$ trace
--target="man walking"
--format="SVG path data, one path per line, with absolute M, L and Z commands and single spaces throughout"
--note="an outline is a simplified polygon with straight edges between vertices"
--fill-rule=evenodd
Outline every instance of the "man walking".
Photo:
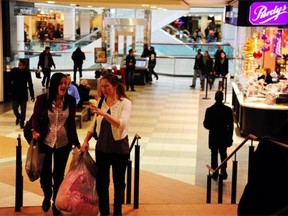
M 215 103 L 210 107 L 206 109 L 204 122 L 203 123 L 204 127 L 209 130 L 209 148 L 211 151 L 211 165 L 212 169 L 216 169 L 218 166 L 218 151 L 220 154 L 220 158 L 222 163 L 227 157 L 227 147 L 231 147 L 233 140 L 233 132 L 234 128 L 233 121 L 233 112 L 231 108 L 223 104 L 223 92 L 218 90 L 215 94 Z M 223 179 L 226 180 L 228 176 L 226 169 L 228 164 L 224 164 L 221 169 L 221 174 L 223 175 Z M 213 179 L 217 181 L 218 176 L 218 172 L 213 174 Z
M 86 58 L 85 53 L 82 51 L 80 46 L 78 44 L 78 46 L 74 52 L 73 52 L 71 57 L 74 63 L 73 72 L 74 70 L 74 74 L 73 79 L 75 84 L 76 82 L 76 78 L 77 68 L 79 71 L 79 81 L 82 76 L 82 68 L 83 62 Z
M 34 94 L 34 90 L 30 71 L 26 68 L 26 64 L 25 60 L 21 59 L 20 61 L 19 59 L 18 67 L 16 67 L 11 70 L 10 79 L 11 93 L 12 103 L 12 107 L 14 114 L 16 117 L 16 124 L 17 126 L 20 122 L 20 128 L 24 128 L 24 125 L 26 116 L 26 112 L 28 97 L 28 93 L 27 84 L 28 82 L 30 97 L 31 95 L 31 100 L 33 103 L 35 99 Z M 19 110 L 19 106 L 20 108 L 20 113 Z
M 136 60 L 134 56 L 134 52 L 133 49 L 130 49 L 128 54 L 125 60 L 126 64 L 126 69 L 125 73 L 126 79 L 126 91 L 129 91 L 129 86 L 131 89 L 131 91 L 135 91 L 134 86 L 134 73 L 136 62 Z
M 199 49 L 198 48 L 197 53 L 195 57 L 194 72 L 192 83 L 192 85 L 190 87 L 194 89 L 196 86 L 196 80 L 198 75 L 200 77 L 201 89 L 202 90 L 204 90 L 204 85 L 205 77 L 206 76 L 202 75 L 203 66 L 204 66 L 203 58 L 203 54 L 201 53 L 201 49 Z
M 48 88 L 49 86 L 50 79 L 51 75 L 51 68 L 53 65 L 55 70 L 56 68 L 56 67 L 51 54 L 50 51 L 50 47 L 47 46 L 43 52 L 39 55 L 38 68 L 37 66 L 38 70 L 40 65 L 41 68 L 43 73 L 42 86 Z M 46 80 L 46 84 L 45 86 L 45 82 Z

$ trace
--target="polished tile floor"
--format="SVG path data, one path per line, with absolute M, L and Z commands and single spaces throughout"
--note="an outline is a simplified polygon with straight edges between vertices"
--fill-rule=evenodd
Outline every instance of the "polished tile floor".
M 206 108 L 214 103 L 214 94 L 217 88 L 215 85 L 208 93 L 200 91 L 199 80 L 195 89 L 188 88 L 191 84 L 191 78 L 181 77 L 160 76 L 159 81 L 154 81 L 152 85 L 136 86 L 136 92 L 127 92 L 133 103 L 132 115 L 130 121 L 129 137 L 131 142 L 136 133 L 141 136 L 139 143 L 141 151 L 140 164 L 140 208 L 135 211 L 129 204 L 124 206 L 124 215 L 236 215 L 237 205 L 229 205 L 229 197 L 231 185 L 231 170 L 232 162 L 228 162 L 228 180 L 224 182 L 224 204 L 220 205 L 214 204 L 206 205 L 206 182 L 208 171 L 205 165 L 210 163 L 210 152 L 208 148 L 208 132 L 202 124 Z M 15 202 L 15 150 L 17 143 L 16 137 L 23 132 L 16 124 L 13 113 L 8 104 L 2 103 L 0 107 L 0 136 L 1 140 L 0 153 L 0 167 L 1 177 L 0 182 L 0 215 L 8 215 L 13 209 Z M 23 206 L 26 207 L 22 215 L 33 215 L 27 206 L 35 206 L 34 215 L 41 211 L 42 194 L 38 181 L 30 183 L 23 170 L 24 188 L 24 197 Z M 239 199 L 247 180 L 248 145 L 244 147 L 236 156 L 239 163 L 237 201 Z M 235 124 L 234 145 L 227 151 L 231 152 L 245 139 L 239 136 Z M 83 141 L 88 126 L 91 122 L 84 122 L 82 129 L 78 128 L 79 140 Z M 34 78 L 34 87 L 37 94 L 42 93 L 41 80 Z M 229 79 L 227 91 L 226 105 L 231 106 L 231 87 Z M 23 165 L 25 162 L 27 144 L 22 138 Z M 27 118 L 31 115 L 34 103 L 28 102 Z M 215 192 L 212 196 L 212 203 L 217 203 L 217 197 Z M 213 181 L 212 190 L 217 191 L 217 183 Z M 130 158 L 134 159 L 133 151 Z M 92 76 L 86 72 L 85 76 Z M 7 213 L 1 213 L 4 209 Z

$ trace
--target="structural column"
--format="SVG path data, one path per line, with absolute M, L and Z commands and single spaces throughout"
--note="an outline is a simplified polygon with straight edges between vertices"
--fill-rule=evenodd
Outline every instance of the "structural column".
M 25 51 L 24 53 L 25 48 L 24 35 L 24 16 L 20 16 L 19 15 L 15 16 L 17 17 L 17 50 L 18 58 L 24 58 L 25 56 Z
M 63 26 L 63 38 L 69 40 L 75 40 L 76 29 L 75 24 L 75 9 L 73 8 L 69 9 L 67 9 L 63 10 L 64 21 Z
M 88 11 L 81 11 L 80 14 L 79 19 L 80 17 L 80 35 L 82 36 L 86 35 L 90 33 L 90 12 Z

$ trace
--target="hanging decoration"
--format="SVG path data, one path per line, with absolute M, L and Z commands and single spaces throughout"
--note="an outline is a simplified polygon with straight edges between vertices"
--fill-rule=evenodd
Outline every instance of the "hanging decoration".
M 282 31 L 278 31 L 274 37 L 273 40 L 273 53 L 275 54 L 277 58 L 281 58 L 282 56 Z

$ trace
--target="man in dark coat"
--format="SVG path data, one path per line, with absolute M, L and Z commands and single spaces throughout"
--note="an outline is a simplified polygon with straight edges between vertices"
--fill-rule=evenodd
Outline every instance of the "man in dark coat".
M 20 128 L 24 128 L 24 125 L 26 116 L 26 112 L 28 97 L 28 93 L 27 84 L 28 82 L 30 96 L 32 101 L 36 100 L 35 99 L 34 94 L 34 90 L 30 71 L 26 68 L 26 61 L 22 59 L 20 61 L 19 59 L 18 67 L 16 67 L 11 70 L 10 79 L 11 96 L 12 102 L 12 107 L 14 114 L 16 117 L 16 124 L 17 126 L 20 122 Z M 19 106 L 20 108 L 20 113 L 19 110 Z
M 215 98 L 216 102 L 210 107 L 206 109 L 204 122 L 203 123 L 204 127 L 209 130 L 209 148 L 211 151 L 211 167 L 215 170 L 218 166 L 218 151 L 220 154 L 220 158 L 222 163 L 227 157 L 227 147 L 231 147 L 233 140 L 233 133 L 234 129 L 233 120 L 233 112 L 231 108 L 223 104 L 223 92 L 218 90 L 215 94 Z M 221 174 L 223 174 L 223 178 L 224 180 L 228 178 L 226 169 L 228 164 L 224 164 L 221 170 Z M 218 172 L 213 174 L 213 180 L 217 180 L 218 176 Z
M 55 70 L 56 68 L 54 61 L 50 52 L 50 47 L 45 47 L 45 49 L 39 56 L 38 66 L 37 68 L 41 67 L 43 74 L 44 75 L 42 81 L 42 86 L 48 88 L 49 86 L 50 79 L 51 75 L 51 68 L 53 65 Z M 45 82 L 46 80 L 46 84 L 45 86 Z
M 78 46 L 74 52 L 73 52 L 71 57 L 74 63 L 74 67 L 73 68 L 74 73 L 73 80 L 75 84 L 76 82 L 76 78 L 77 68 L 79 71 L 79 80 L 82 76 L 82 68 L 83 62 L 86 58 L 85 53 L 82 51 L 80 46 Z

